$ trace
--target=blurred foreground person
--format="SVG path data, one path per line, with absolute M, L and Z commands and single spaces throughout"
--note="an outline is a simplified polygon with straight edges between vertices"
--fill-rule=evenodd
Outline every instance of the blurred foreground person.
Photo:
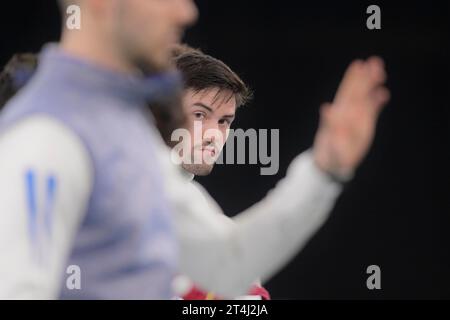
M 40 56 L 38 69 L 28 84 L 5 107 L 0 116 L 0 218 L 0 298 L 125 298 L 160 299 L 172 297 L 171 282 L 177 265 L 178 253 L 170 206 L 164 190 L 164 177 L 157 158 L 157 140 L 161 139 L 155 129 L 147 106 L 149 101 L 174 96 L 181 86 L 179 76 L 171 71 L 170 52 L 172 45 L 178 42 L 184 28 L 196 19 L 197 11 L 191 0 L 160 1 L 156 0 L 113 1 L 109 0 L 60 0 L 62 12 L 72 3 L 80 6 L 83 18 L 80 30 L 63 29 L 61 44 L 46 46 Z M 66 286 L 68 265 L 81 270 L 80 289 Z

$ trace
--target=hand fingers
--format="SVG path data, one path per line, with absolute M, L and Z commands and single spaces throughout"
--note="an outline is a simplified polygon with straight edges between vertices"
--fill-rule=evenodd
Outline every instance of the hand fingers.
M 345 100 L 349 96 L 350 96 L 355 92 L 356 86 L 360 81 L 362 77 L 364 80 L 364 65 L 365 63 L 361 60 L 355 60 L 350 64 L 345 72 L 335 96 L 335 101 L 334 101 L 337 105 L 341 105 L 340 101 Z
M 368 59 L 366 63 L 367 72 L 368 72 L 370 80 L 372 80 L 373 84 L 374 85 L 378 85 L 384 83 L 386 80 L 386 74 L 383 60 L 380 57 L 374 56 Z
M 344 76 L 335 98 L 335 103 L 345 108 L 352 108 L 363 107 L 366 103 L 363 102 L 370 98 L 372 92 L 378 87 L 386 81 L 386 73 L 384 67 L 384 63 L 381 58 L 374 56 L 365 61 L 357 60 L 351 63 Z
M 389 90 L 384 87 L 377 87 L 372 93 L 372 95 L 371 100 L 372 98 L 371 108 L 370 108 L 376 115 L 380 113 L 380 112 L 389 100 L 390 98 L 390 94 Z

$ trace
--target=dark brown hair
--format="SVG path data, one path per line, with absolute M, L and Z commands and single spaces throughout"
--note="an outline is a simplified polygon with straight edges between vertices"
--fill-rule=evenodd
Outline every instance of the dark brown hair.
M 233 94 L 230 96 L 236 99 L 236 106 L 244 105 L 250 101 L 252 97 L 252 93 L 248 87 L 238 75 L 234 72 L 222 61 L 204 53 L 200 49 L 195 49 L 186 45 L 178 45 L 173 48 L 172 55 L 177 70 L 181 72 L 184 82 L 185 89 L 192 89 L 196 92 L 213 88 L 218 88 L 220 92 L 224 90 L 228 90 Z

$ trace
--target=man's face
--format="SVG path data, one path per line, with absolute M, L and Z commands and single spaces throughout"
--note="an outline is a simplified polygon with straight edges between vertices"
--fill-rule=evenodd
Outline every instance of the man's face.
M 236 110 L 236 101 L 231 91 L 225 90 L 221 91 L 217 88 L 211 88 L 196 92 L 191 89 L 186 90 L 183 96 L 183 109 L 187 115 L 188 123 L 187 129 L 189 130 L 191 138 L 191 153 L 188 158 L 193 159 L 192 163 L 182 163 L 183 168 L 196 175 L 208 175 L 211 171 L 225 143 L 228 136 L 230 126 L 234 119 Z M 198 163 L 197 159 L 201 159 L 200 163 Z
M 117 21 L 115 33 L 117 37 L 118 45 L 124 56 L 134 64 L 148 71 L 156 72 L 167 70 L 170 65 L 170 51 L 173 44 L 180 42 L 184 29 L 196 20 L 198 13 L 193 0 L 117 0 L 115 8 L 115 16 Z

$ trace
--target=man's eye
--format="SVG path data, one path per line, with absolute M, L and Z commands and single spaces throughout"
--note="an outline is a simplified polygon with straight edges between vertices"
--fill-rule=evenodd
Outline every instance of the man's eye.
M 194 116 L 195 118 L 200 120 L 204 118 L 204 114 L 199 112 L 195 112 L 197 113 L 194 113 Z
M 220 121 L 219 119 L 219 124 L 222 125 L 229 125 L 227 126 L 231 125 L 231 121 L 228 119 L 221 119 Z

